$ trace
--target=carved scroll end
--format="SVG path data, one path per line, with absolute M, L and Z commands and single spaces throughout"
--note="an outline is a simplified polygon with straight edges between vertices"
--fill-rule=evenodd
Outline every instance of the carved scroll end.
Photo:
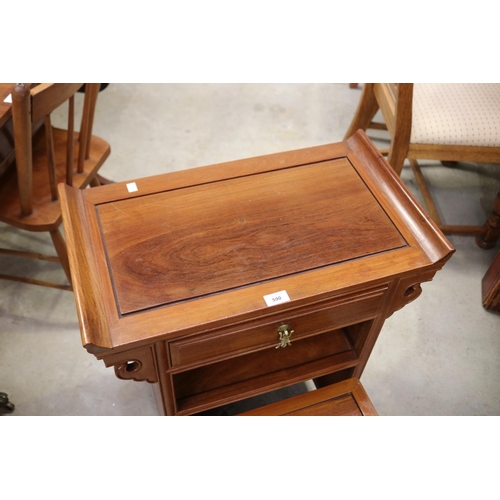
M 407 304 L 408 304 L 418 298 L 422 292 L 421 283 L 415 283 L 411 285 L 404 289 L 403 293 L 401 295 L 400 300 L 404 303 L 400 306 L 402 307 Z
M 115 374 L 119 379 L 124 380 L 146 381 L 150 383 L 154 383 L 157 382 L 156 378 L 156 374 L 143 365 L 141 361 L 137 359 L 131 359 L 114 365 Z
M 152 348 L 148 347 L 118 354 L 111 355 L 103 358 L 104 362 L 107 367 L 113 366 L 117 378 L 124 380 L 146 381 L 150 383 L 156 383 L 158 380 L 156 372 L 156 368 Z
M 421 283 L 432 280 L 434 276 L 435 272 L 431 274 L 418 276 L 418 282 L 415 278 L 412 280 L 403 280 L 400 282 L 394 298 L 392 311 L 390 315 L 417 299 L 422 293 Z

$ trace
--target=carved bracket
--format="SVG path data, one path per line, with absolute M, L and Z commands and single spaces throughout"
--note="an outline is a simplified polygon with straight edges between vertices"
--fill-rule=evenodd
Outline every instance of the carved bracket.
M 152 347 L 145 347 L 124 352 L 102 356 L 103 361 L 107 367 L 114 366 L 115 374 L 119 379 L 125 380 L 146 381 L 150 383 L 154 383 L 158 382 L 154 352 Z
M 405 306 L 419 297 L 422 291 L 420 283 L 432 280 L 436 271 L 408 279 L 403 279 L 399 282 L 392 305 L 392 311 L 388 317 L 396 311 L 401 309 Z

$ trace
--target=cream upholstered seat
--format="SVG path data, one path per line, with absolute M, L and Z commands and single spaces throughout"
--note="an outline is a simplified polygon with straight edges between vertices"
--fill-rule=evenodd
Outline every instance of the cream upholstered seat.
M 399 176 L 405 160 L 409 160 L 430 215 L 445 234 L 475 235 L 478 245 L 484 248 L 492 248 L 500 235 L 500 190 L 495 198 L 493 213 L 484 225 L 465 226 L 443 224 L 416 159 L 440 160 L 449 167 L 458 161 L 500 163 L 500 84 L 415 84 L 365 83 L 359 105 L 345 137 L 350 137 L 357 129 L 378 128 L 387 128 L 391 137 L 391 144 L 388 152 L 388 161 Z M 383 116 L 385 124 L 376 123 L 372 121 L 379 108 Z
M 500 84 L 414 84 L 413 91 L 413 111 L 410 143 L 460 145 L 465 146 L 500 147 Z

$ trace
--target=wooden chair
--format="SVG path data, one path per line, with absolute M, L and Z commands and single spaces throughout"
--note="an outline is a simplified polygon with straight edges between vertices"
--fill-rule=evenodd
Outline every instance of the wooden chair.
M 65 241 L 59 229 L 62 219 L 60 204 L 58 198 L 57 184 L 62 182 L 78 188 L 98 185 L 97 172 L 111 152 L 109 144 L 100 138 L 92 135 L 92 128 L 95 106 L 99 90 L 99 84 L 87 84 L 83 101 L 82 119 L 79 133 L 74 131 L 75 94 L 83 84 L 17 84 L 12 93 L 12 112 L 15 148 L 15 168 L 11 168 L 0 179 L 0 220 L 7 224 L 28 231 L 49 232 L 58 257 L 14 250 L 0 249 L 0 253 L 10 255 L 60 262 L 70 283 L 71 279 Z M 51 112 L 64 103 L 68 100 L 68 130 L 54 128 L 51 123 Z M 71 290 L 71 286 L 1 273 L 0 278 Z
M 500 234 L 500 190 L 495 199 L 493 213 L 483 226 L 446 225 L 442 222 L 427 184 L 416 159 L 429 159 L 438 160 L 448 167 L 454 166 L 457 162 L 483 162 L 500 163 L 500 84 L 415 84 L 365 83 L 357 110 L 345 137 L 350 137 L 357 129 L 386 128 L 390 134 L 391 142 L 389 150 L 382 152 L 388 154 L 388 162 L 400 176 L 405 159 L 408 159 L 430 215 L 445 234 L 475 235 L 477 244 L 483 248 L 493 248 Z M 379 109 L 384 119 L 384 124 L 372 121 Z

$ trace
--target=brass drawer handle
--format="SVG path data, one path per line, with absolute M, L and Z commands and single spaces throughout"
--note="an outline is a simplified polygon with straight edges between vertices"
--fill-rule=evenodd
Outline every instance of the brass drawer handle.
M 281 347 L 284 348 L 288 345 L 291 345 L 291 339 L 290 341 L 291 336 L 294 331 L 290 329 L 290 325 L 286 324 L 282 325 L 278 328 L 279 339 L 279 343 L 275 348 L 277 349 Z

